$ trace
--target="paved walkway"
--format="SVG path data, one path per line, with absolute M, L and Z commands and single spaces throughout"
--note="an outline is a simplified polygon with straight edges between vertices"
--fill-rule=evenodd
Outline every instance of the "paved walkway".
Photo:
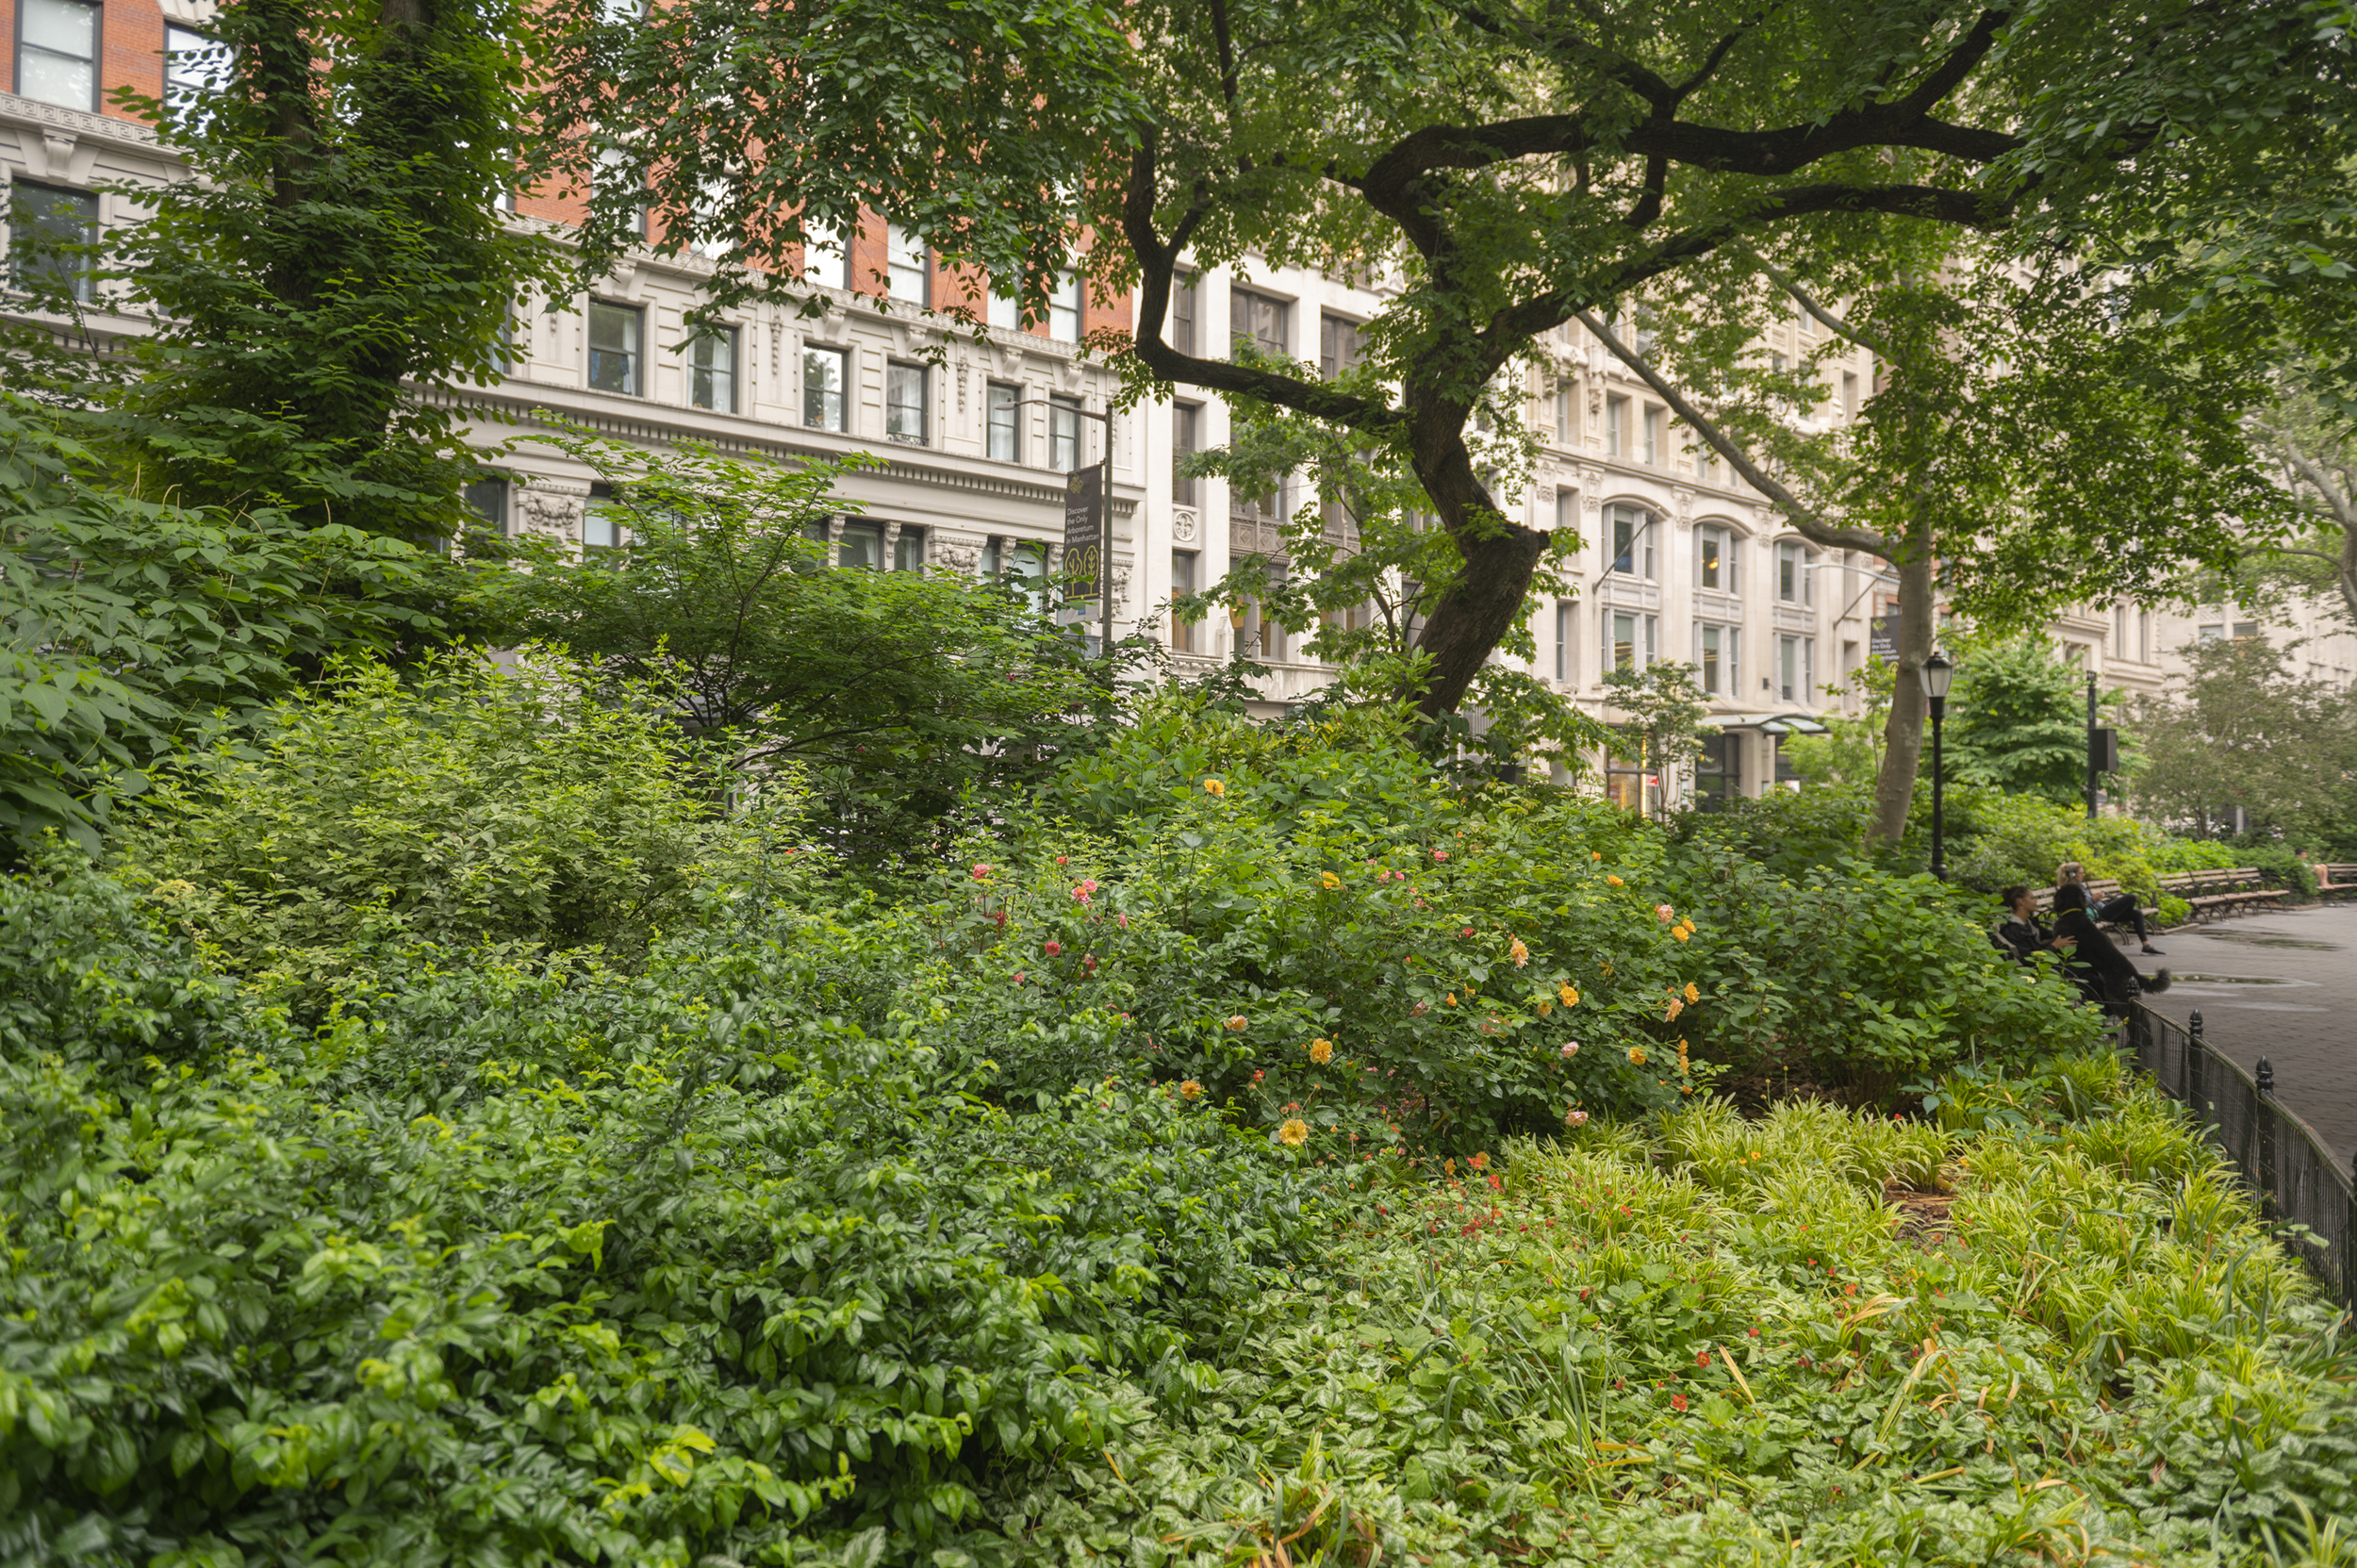
M 2209 1046 L 2252 1070 L 2263 1054 L 2273 1063 L 2277 1096 L 2312 1126 L 2345 1166 L 2357 1153 L 2357 901 L 2293 908 L 2154 935 L 2164 958 L 2134 955 L 2133 933 L 2122 945 L 2142 969 L 2167 966 L 2176 978 L 2170 992 L 2149 999 L 2155 1010 L 2183 1023 L 2194 1010 L 2201 1013 Z

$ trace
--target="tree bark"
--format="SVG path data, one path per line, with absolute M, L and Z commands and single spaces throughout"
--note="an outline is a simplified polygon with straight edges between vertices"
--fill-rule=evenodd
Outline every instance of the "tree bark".
M 1440 520 L 1462 555 L 1463 569 L 1434 605 L 1414 644 L 1431 659 L 1425 689 L 1412 695 L 1422 715 L 1434 718 L 1456 711 L 1487 658 L 1521 617 L 1529 586 L 1550 535 L 1505 519 L 1473 468 L 1462 436 L 1463 414 L 1451 412 L 1415 421 L 1410 431 L 1411 461 Z
M 1885 748 L 1875 793 L 1874 811 L 1867 834 L 1868 845 L 1897 844 L 1904 834 L 1920 767 L 1927 706 L 1920 673 L 1934 646 L 1933 564 L 1928 523 L 1918 522 L 1890 561 L 1899 578 L 1900 647 L 1896 685 L 1886 726 Z

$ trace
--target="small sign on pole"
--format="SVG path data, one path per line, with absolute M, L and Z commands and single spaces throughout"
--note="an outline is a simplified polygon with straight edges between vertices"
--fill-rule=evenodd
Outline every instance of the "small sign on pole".
M 1066 477 L 1063 573 L 1076 586 L 1076 597 L 1095 597 L 1103 563 L 1106 502 L 1103 468 L 1094 464 L 1074 470 Z
M 1896 611 L 1871 617 L 1870 620 L 1870 651 L 1872 657 L 1885 662 L 1894 662 L 1899 659 L 1903 618 Z

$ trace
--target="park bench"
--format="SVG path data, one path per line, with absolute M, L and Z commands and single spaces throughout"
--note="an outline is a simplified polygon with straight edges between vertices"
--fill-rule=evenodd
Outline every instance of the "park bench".
M 2256 907 L 2273 904 L 2281 899 L 2283 890 L 2265 887 L 2261 871 L 2256 867 L 2247 867 L 2166 874 L 2157 879 L 2162 891 L 2187 900 L 2199 918 L 2235 914 Z
M 2316 877 L 2319 893 L 2336 895 L 2357 894 L 2357 864 L 2332 863 L 2312 863 L 2312 869 Z

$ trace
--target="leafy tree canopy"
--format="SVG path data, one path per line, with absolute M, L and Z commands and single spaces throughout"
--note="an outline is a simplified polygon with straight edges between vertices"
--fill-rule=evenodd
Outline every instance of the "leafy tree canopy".
M 1944 736 L 1952 775 L 1966 782 L 1994 786 L 2009 794 L 2033 794 L 2063 805 L 2085 804 L 2088 740 L 2084 670 L 2056 657 L 2051 644 L 2036 635 L 1999 640 L 1984 638 L 1959 649 Z
M 2194 643 L 2186 652 L 2191 672 L 2161 701 L 2146 704 L 2134 722 L 2146 763 L 2133 784 L 2141 812 L 2186 827 L 2212 821 L 2229 807 L 2244 807 L 2254 833 L 2288 837 L 2298 844 L 2346 852 L 2357 838 L 2357 702 L 2321 683 L 2299 679 L 2289 667 L 2292 652 L 2254 637 Z
M 505 368 L 507 329 L 527 285 L 558 279 L 561 254 L 542 234 L 513 231 L 495 198 L 532 178 L 540 152 L 530 100 L 524 10 L 508 0 L 255 0 L 223 8 L 207 28 L 218 42 L 200 66 L 218 86 L 157 99 L 121 90 L 114 102 L 152 122 L 194 178 L 115 188 L 146 215 L 41 270 L 35 303 L 86 325 L 85 286 L 108 308 L 146 317 L 150 332 L 122 338 L 93 360 L 90 341 L 19 338 L 17 370 L 63 392 L 60 406 L 84 410 L 80 431 L 138 492 L 202 504 L 273 508 L 301 522 L 347 524 L 418 540 L 450 537 L 467 523 L 459 488 L 475 465 L 457 429 L 467 386 L 496 380 Z
M 611 24 L 576 0 L 550 112 L 584 171 L 602 147 L 620 159 L 601 191 L 584 265 L 600 268 L 627 242 L 650 184 L 662 244 L 719 243 L 752 266 L 715 298 L 770 285 L 794 293 L 801 242 L 865 208 L 884 213 L 1039 305 L 1077 231 L 1096 236 L 1088 266 L 1100 284 L 1136 286 L 1135 391 L 1178 380 L 1324 419 L 1400 452 L 1466 565 L 1419 632 L 1428 711 L 1454 709 L 1520 612 L 1549 537 L 1501 517 L 1465 439 L 1469 417 L 1498 372 L 1580 313 L 1725 287 L 1709 267 L 1776 267 L 1838 298 L 1910 273 L 1935 276 L 1956 232 L 2011 232 L 2041 245 L 2102 217 L 2118 165 L 2157 181 L 2240 99 L 2083 125 L 2084 108 L 2133 98 L 2158 38 L 2177 61 L 2229 48 L 2237 74 L 2262 83 L 2315 66 L 2312 33 L 2245 28 L 2188 7 L 2161 17 L 2125 0 L 2008 10 L 1830 0 L 1762 10 L 1732 0 L 1651 0 L 1579 10 L 1461 0 L 1407 0 L 1387 9 L 1187 0 L 1118 9 L 1078 4 L 782 8 L 749 0 L 704 0 Z M 1389 390 L 1344 388 L 1285 367 L 1182 352 L 1164 339 L 1174 277 L 1181 263 L 1395 269 L 1399 291 L 1367 335 Z M 2099 288 L 2092 274 L 2062 268 L 2046 286 Z

